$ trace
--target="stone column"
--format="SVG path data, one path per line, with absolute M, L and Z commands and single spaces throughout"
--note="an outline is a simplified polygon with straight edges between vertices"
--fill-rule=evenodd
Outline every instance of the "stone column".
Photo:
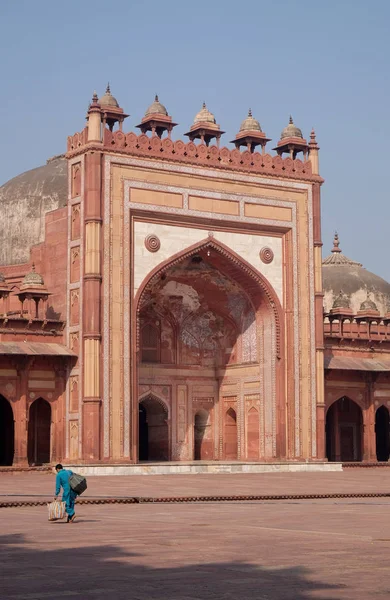
M 63 368 L 63 366 L 54 366 L 56 378 L 55 381 L 55 387 L 57 395 L 57 400 L 53 406 L 52 404 L 52 426 L 53 430 L 51 434 L 52 443 L 51 450 L 51 462 L 57 463 L 62 462 L 65 457 L 65 430 L 67 426 L 65 416 L 65 399 L 66 377 L 66 372 Z
M 100 390 L 101 366 L 101 227 L 102 223 L 101 214 L 101 185 L 102 171 L 101 166 L 102 156 L 101 152 L 91 152 L 86 154 L 85 159 L 84 221 L 84 234 L 85 246 L 84 251 L 83 288 L 83 418 L 83 460 L 88 461 L 98 461 L 101 457 L 100 445 L 101 435 L 101 394 Z
M 321 232 L 320 199 L 320 187 L 319 183 L 315 183 L 312 190 L 313 196 L 313 228 L 314 250 L 314 281 L 315 303 L 315 329 L 316 351 L 316 454 L 316 458 L 323 460 L 325 459 L 325 423 L 324 374 L 324 339 L 323 316 L 322 266 L 322 249 Z
M 367 408 L 363 412 L 363 426 L 364 430 L 363 435 L 363 461 L 374 462 L 377 460 L 376 455 L 376 446 L 375 423 L 374 387 L 374 382 L 375 374 L 369 374 L 367 384 Z
M 16 466 L 28 466 L 28 401 L 27 403 L 29 369 L 27 364 L 18 370 L 19 390 L 19 400 L 15 403 L 11 404 L 14 412 L 14 457 L 13 464 Z

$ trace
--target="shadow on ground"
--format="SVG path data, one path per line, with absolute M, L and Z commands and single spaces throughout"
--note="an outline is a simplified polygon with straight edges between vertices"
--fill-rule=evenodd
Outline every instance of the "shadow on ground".
M 336 591 L 341 587 L 307 579 L 310 573 L 302 567 L 269 569 L 241 562 L 221 563 L 211 563 L 174 567 L 167 564 L 166 568 L 155 568 L 142 565 L 142 556 L 125 552 L 120 548 L 112 545 L 94 546 L 82 546 L 81 532 L 74 527 L 74 548 L 39 550 L 21 535 L 0 536 L 0 558 L 1 564 L 0 587 L 2 600 L 87 599 L 150 600 L 307 600 L 315 598 L 319 600 L 330 600 L 326 591 L 333 590 L 332 599 L 339 597 Z M 56 538 L 55 527 L 52 538 Z

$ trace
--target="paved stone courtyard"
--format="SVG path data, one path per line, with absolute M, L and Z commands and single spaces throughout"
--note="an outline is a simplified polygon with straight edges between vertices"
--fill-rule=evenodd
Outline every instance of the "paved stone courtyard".
M 2 599 L 38 600 L 47 598 L 161 600 L 227 600 L 386 599 L 390 597 L 389 561 L 390 543 L 390 499 L 362 499 L 312 500 L 237 503 L 117 505 L 84 505 L 77 508 L 78 522 L 69 525 L 63 522 L 48 523 L 46 507 L 0 508 L 0 595 Z M 298 474 L 195 476 L 104 478 L 89 478 L 89 495 L 158 495 L 267 492 L 273 493 L 390 491 L 390 469 L 351 470 L 338 474 Z M 48 486 L 48 498 L 55 480 L 49 475 L 18 474 L 10 475 L 1 473 L 0 478 L 0 496 L 20 489 L 21 494 L 41 494 L 43 486 Z

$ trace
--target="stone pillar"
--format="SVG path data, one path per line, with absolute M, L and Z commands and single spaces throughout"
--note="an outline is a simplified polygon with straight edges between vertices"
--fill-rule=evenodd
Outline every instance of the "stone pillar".
M 55 368 L 56 381 L 55 379 L 55 387 L 57 395 L 57 400 L 53 406 L 52 404 L 52 428 L 51 439 L 52 443 L 51 448 L 51 462 L 57 463 L 63 461 L 65 457 L 65 431 L 66 427 L 65 406 L 66 371 L 59 366 Z
M 375 408 L 373 391 L 374 393 L 374 383 L 373 378 L 370 373 L 368 376 L 367 389 L 367 408 L 363 412 L 363 454 L 362 452 L 363 461 L 374 462 L 377 460 L 376 455 L 376 446 L 375 423 Z
M 316 459 L 325 460 L 325 414 L 324 352 L 323 304 L 322 277 L 322 253 L 320 203 L 320 185 L 315 183 L 312 190 L 313 196 L 313 228 L 314 250 L 314 281 L 315 303 L 315 329 L 316 351 L 316 438 Z
M 19 389 L 19 400 L 15 403 L 12 406 L 14 413 L 14 457 L 13 464 L 16 466 L 28 467 L 28 401 L 27 397 L 28 393 L 28 383 L 29 371 L 28 366 L 26 366 L 18 371 Z
M 101 169 L 102 153 L 92 152 L 85 155 L 84 227 L 85 250 L 84 255 L 83 284 L 83 418 L 83 460 L 88 461 L 96 461 L 101 459 L 101 392 L 100 388 L 101 370 L 101 230 L 101 180 L 102 174 Z

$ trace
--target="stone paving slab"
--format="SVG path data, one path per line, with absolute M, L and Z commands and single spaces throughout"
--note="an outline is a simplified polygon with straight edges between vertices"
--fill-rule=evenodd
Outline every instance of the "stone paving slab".
M 47 522 L 46 508 L 7 509 L 0 512 L 0 595 L 3 600 L 83 599 L 154 600 L 389 600 L 390 594 L 389 565 L 390 539 L 389 500 L 331 500 L 198 505 L 81 506 L 78 510 L 78 520 L 73 524 Z
M 390 493 L 390 469 L 348 469 L 342 472 L 308 473 L 215 474 L 189 475 L 165 475 L 116 477 L 88 477 L 88 488 L 83 497 L 108 497 L 149 496 L 153 497 L 206 495 L 301 494 L 352 493 Z M 54 473 L 0 473 L 0 500 L 7 500 L 7 495 L 15 495 L 15 500 L 23 500 L 36 497 L 43 499 L 51 499 L 54 493 L 55 481 Z

